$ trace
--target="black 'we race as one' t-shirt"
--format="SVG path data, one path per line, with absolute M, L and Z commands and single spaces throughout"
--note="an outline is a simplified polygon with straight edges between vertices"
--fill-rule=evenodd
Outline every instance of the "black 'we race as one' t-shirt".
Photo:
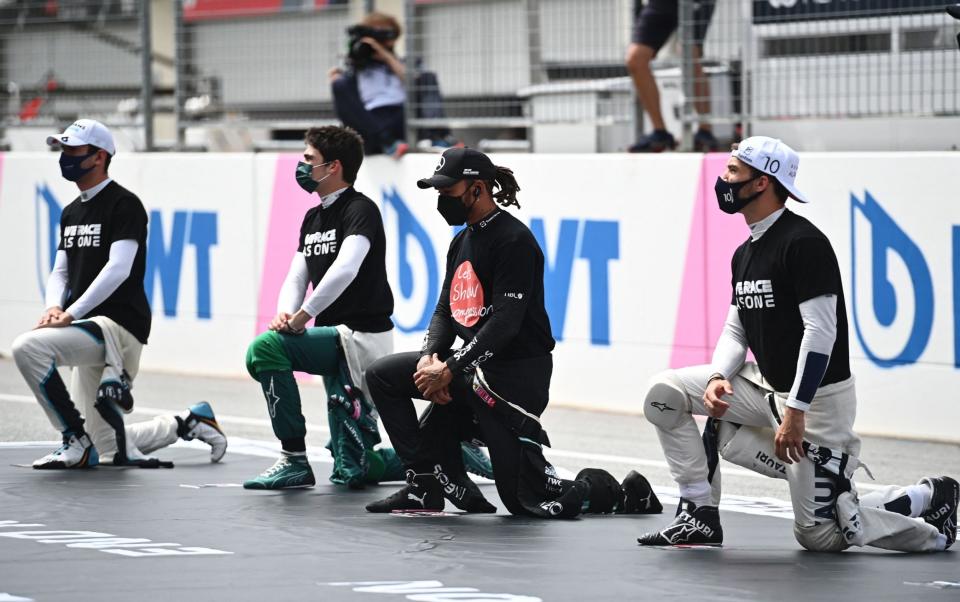
M 798 306 L 803 302 L 823 295 L 836 295 L 837 336 L 821 386 L 839 382 L 850 377 L 848 329 L 844 296 L 838 262 L 829 241 L 824 234 L 805 218 L 786 210 L 758 240 L 747 239 L 735 252 L 732 261 L 733 289 L 732 304 L 736 306 L 749 346 L 755 357 L 761 372 L 777 391 L 786 392 L 791 390 L 795 377 L 804 326 Z
M 77 198 L 62 211 L 60 222 L 60 241 L 58 249 L 67 253 L 68 276 L 66 308 L 81 297 L 109 260 L 111 243 L 122 240 L 135 240 L 138 246 L 130 274 L 110 296 L 82 317 L 106 316 L 127 330 L 145 345 L 151 329 L 151 312 L 144 288 L 147 224 L 147 214 L 138 197 L 115 182 L 111 182 L 87 202 Z
M 310 281 L 315 288 L 338 256 L 343 239 L 351 235 L 363 235 L 370 243 L 370 249 L 362 262 L 358 273 L 341 295 L 316 317 L 314 326 L 334 326 L 342 324 L 360 332 L 384 332 L 392 329 L 393 297 L 386 275 L 385 258 L 385 233 L 379 209 L 372 200 L 350 187 L 341 194 L 333 204 L 326 208 L 318 205 L 307 212 L 302 223 L 298 249 L 305 257 Z

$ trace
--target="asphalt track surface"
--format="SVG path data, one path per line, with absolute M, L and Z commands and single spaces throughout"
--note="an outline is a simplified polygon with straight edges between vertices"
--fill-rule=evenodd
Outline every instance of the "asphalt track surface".
M 277 600 L 414 601 L 655 600 L 960 600 L 960 553 L 910 555 L 856 549 L 839 554 L 805 553 L 793 540 L 786 484 L 724 465 L 723 549 L 640 549 L 634 538 L 669 521 L 676 494 L 652 428 L 640 417 L 550 407 L 543 418 L 555 447 L 546 455 L 566 474 L 588 465 L 606 468 L 619 478 L 633 468 L 649 477 L 668 510 L 663 515 L 590 517 L 574 521 L 544 521 L 505 515 L 413 517 L 367 514 L 362 506 L 395 490 L 394 483 L 352 493 L 324 481 L 330 465 L 323 449 L 326 433 L 322 386 L 308 384 L 303 387 L 312 463 L 320 484 L 311 490 L 249 493 L 238 484 L 271 464 L 277 453 L 258 386 L 252 381 L 144 373 L 136 380 L 134 421 L 181 409 L 200 399 L 210 400 L 231 442 L 223 463 L 210 465 L 204 445 L 180 443 L 155 455 L 176 462 L 173 471 L 101 467 L 93 470 L 40 472 L 23 466 L 51 450 L 56 435 L 9 360 L 0 360 L 0 579 L 0 600 Z M 960 474 L 960 446 L 865 437 L 863 455 L 878 481 L 860 480 L 861 491 L 886 483 L 910 483 L 927 474 Z M 500 502 L 491 483 L 480 487 L 493 504 Z

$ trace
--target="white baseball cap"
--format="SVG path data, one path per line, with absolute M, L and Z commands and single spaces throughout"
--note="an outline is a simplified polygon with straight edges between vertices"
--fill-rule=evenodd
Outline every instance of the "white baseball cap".
M 795 181 L 799 165 L 799 156 L 794 150 L 780 140 L 764 136 L 752 136 L 740 142 L 737 149 L 732 152 L 731 156 L 735 157 L 759 171 L 775 178 L 787 189 L 789 196 L 800 202 L 807 203 L 807 199 L 796 187 Z
M 78 119 L 59 135 L 47 137 L 46 141 L 48 145 L 77 146 L 92 145 L 106 151 L 112 157 L 116 151 L 114 139 L 109 129 L 98 121 L 90 119 Z

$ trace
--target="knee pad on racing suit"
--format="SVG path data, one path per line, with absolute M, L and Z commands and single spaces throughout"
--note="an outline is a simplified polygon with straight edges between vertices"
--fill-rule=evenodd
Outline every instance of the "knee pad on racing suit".
M 667 430 L 671 430 L 679 424 L 684 415 L 689 413 L 687 397 L 679 380 L 674 376 L 672 371 L 666 371 L 660 373 L 651 380 L 644 402 L 643 411 L 648 421 L 658 427 Z
M 31 357 L 36 352 L 35 348 L 34 331 L 28 331 L 17 336 L 13 341 L 11 350 L 12 356 L 17 363 L 28 361 Z
M 245 359 L 248 372 L 252 378 L 257 379 L 258 373 L 267 370 L 283 371 L 285 363 L 289 370 L 289 363 L 279 334 L 273 331 L 267 331 L 257 336 L 249 345 Z

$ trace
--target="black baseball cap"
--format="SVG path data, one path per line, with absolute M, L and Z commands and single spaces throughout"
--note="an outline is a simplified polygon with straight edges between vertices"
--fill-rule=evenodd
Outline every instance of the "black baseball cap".
M 443 153 L 432 177 L 421 179 L 416 183 L 420 189 L 432 188 L 443 188 L 451 186 L 461 180 L 494 180 L 496 173 L 496 168 L 488 156 L 481 152 L 473 149 L 460 147 L 448 149 Z

